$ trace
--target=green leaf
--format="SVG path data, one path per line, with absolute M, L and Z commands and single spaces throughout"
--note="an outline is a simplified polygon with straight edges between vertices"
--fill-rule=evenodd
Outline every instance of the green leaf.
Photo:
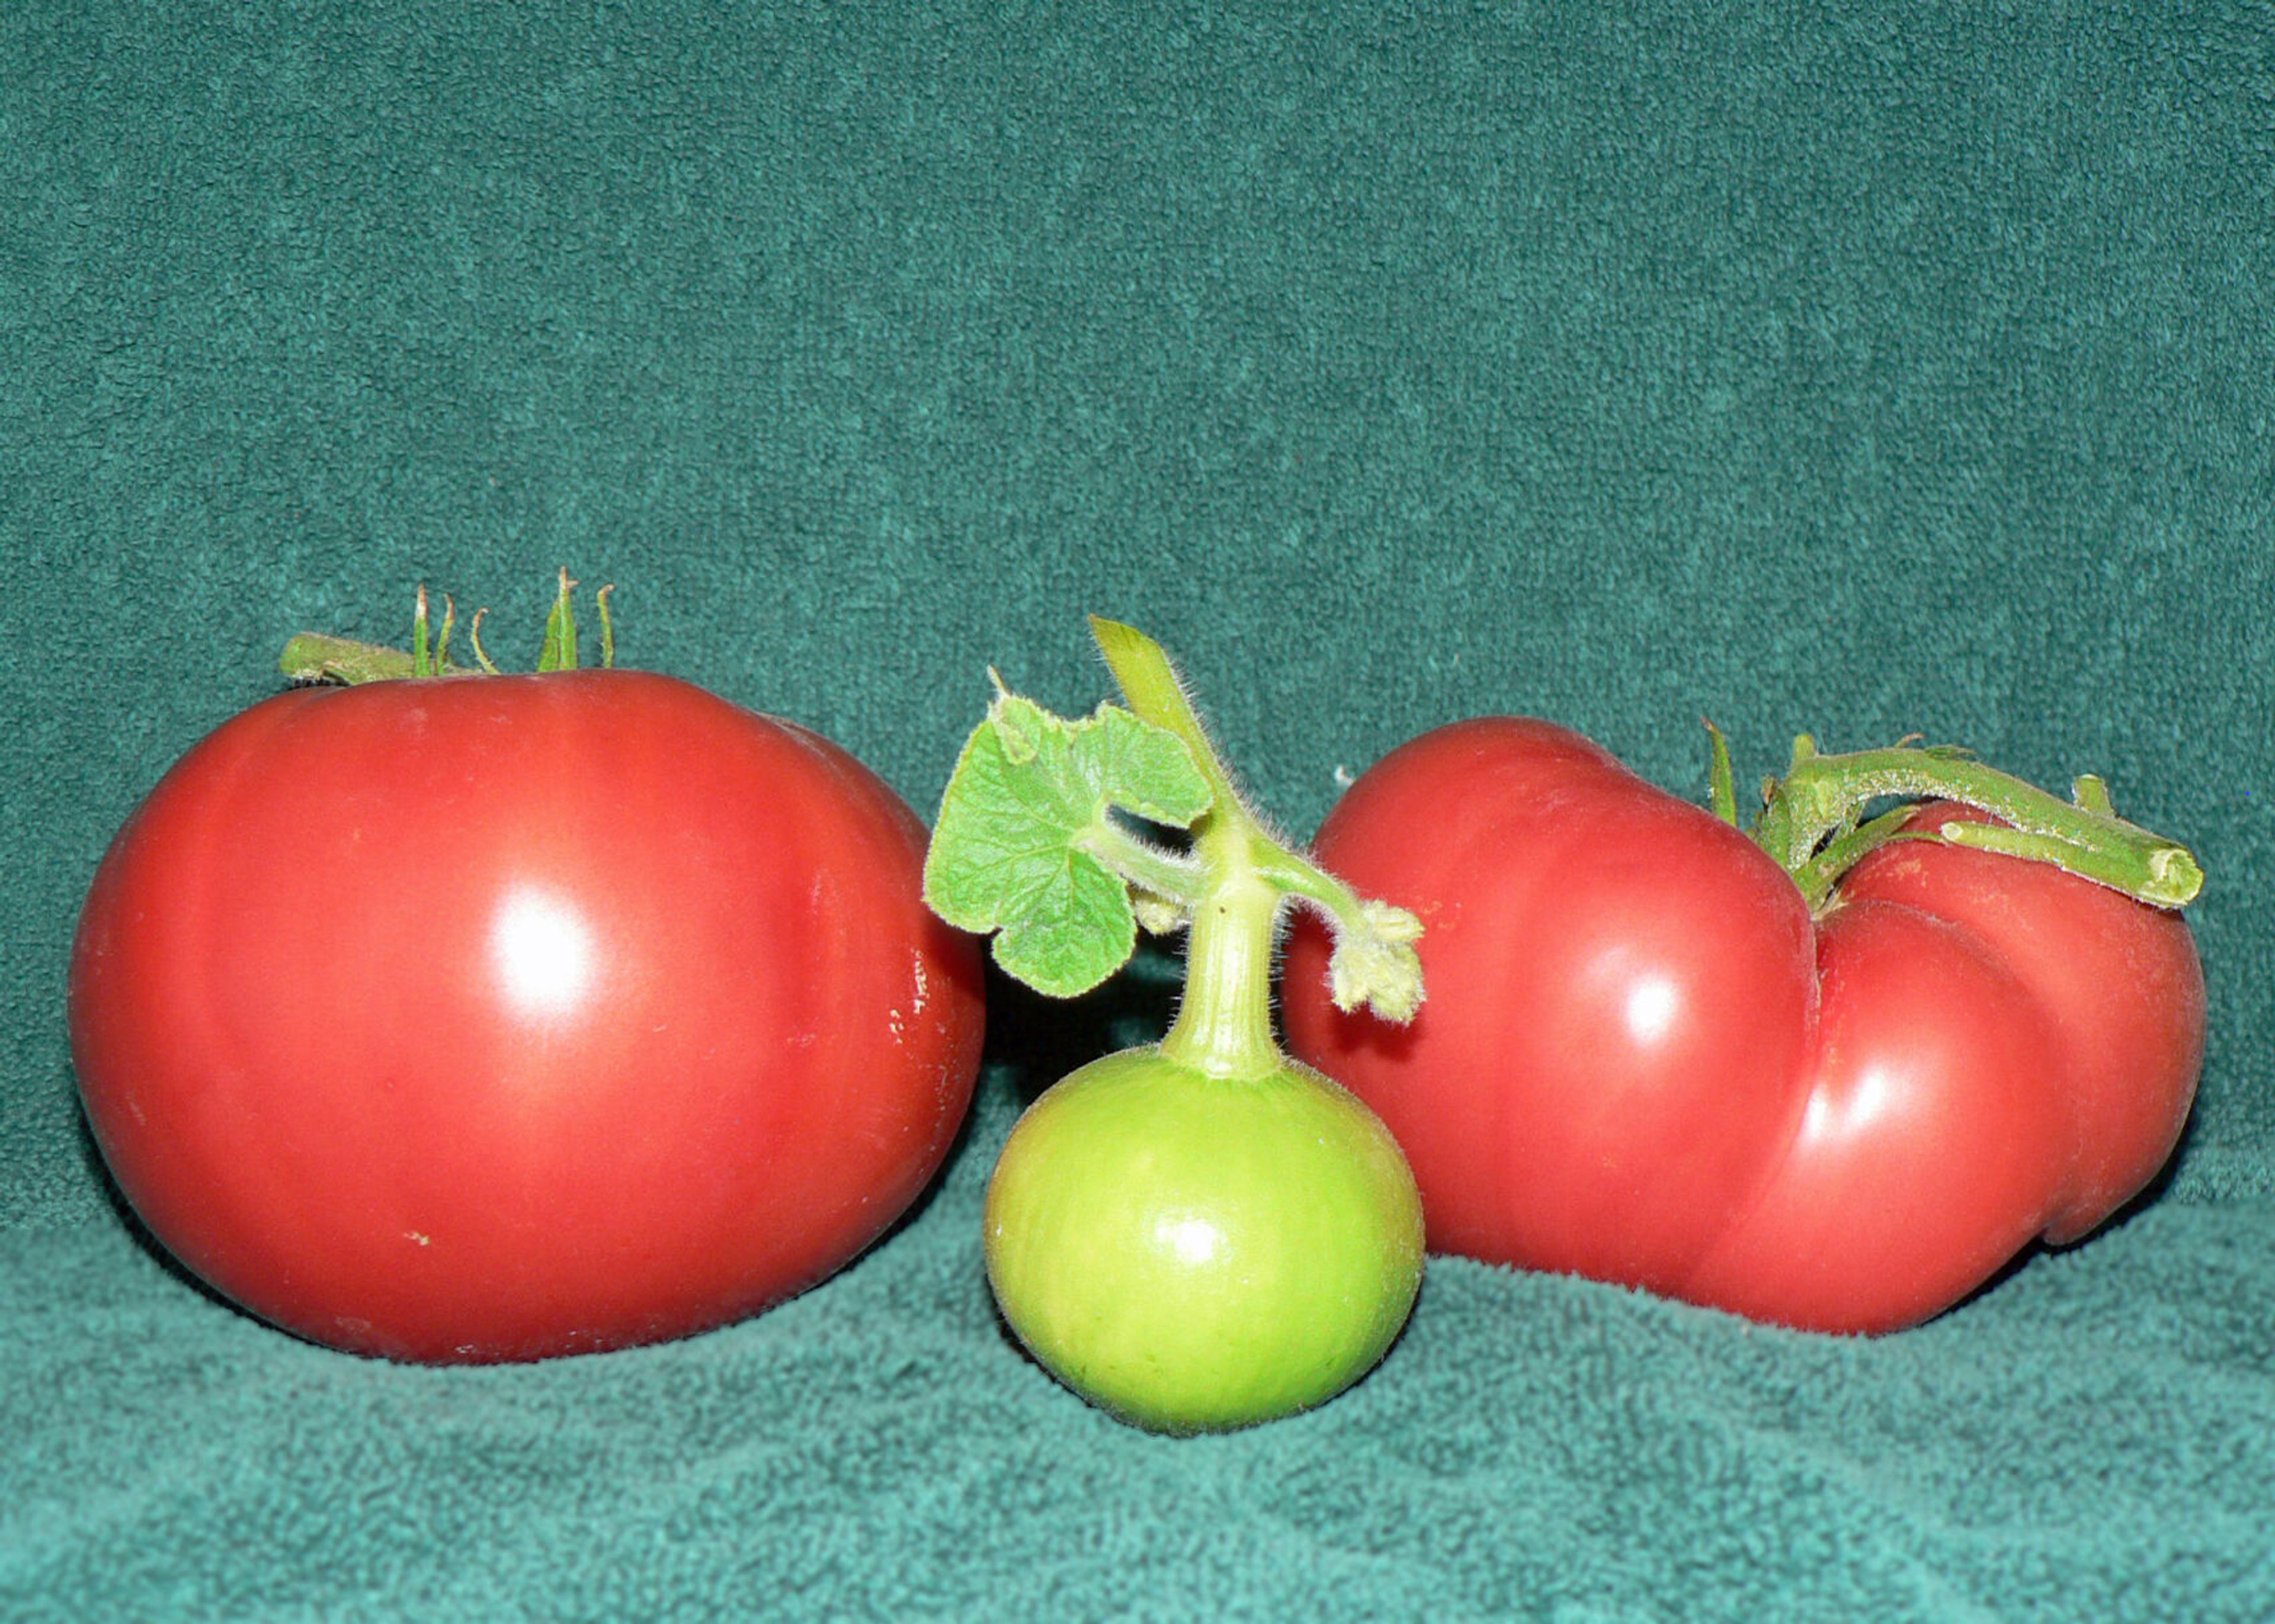
M 564 568 L 560 570 L 556 600 L 546 621 L 541 649 L 536 669 L 541 673 L 573 670 L 578 667 L 578 637 L 571 595 L 575 584 Z
M 1740 823 L 1735 786 L 1733 765 L 1725 735 L 1712 721 L 1704 722 L 1711 737 L 1710 787 L 1710 806 L 1715 817 L 1735 827 Z
M 925 900 L 948 923 L 977 933 L 994 932 L 994 956 L 1007 972 L 1050 996 L 1073 996 L 1095 986 L 1127 962 L 1137 940 L 1130 881 L 1177 901 L 1189 876 L 1181 858 L 1147 845 L 1114 821 L 1115 807 L 1155 823 L 1187 827 L 1209 809 L 1211 787 L 1179 737 L 1110 704 L 1080 721 L 1062 719 L 999 686 L 998 697 L 965 745 L 943 797 L 926 864 Z

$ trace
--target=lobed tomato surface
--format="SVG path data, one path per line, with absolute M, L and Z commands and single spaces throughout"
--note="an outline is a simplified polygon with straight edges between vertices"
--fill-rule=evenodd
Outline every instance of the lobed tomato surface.
M 1356 888 L 1417 913 L 1428 1001 L 1406 1029 L 1335 1011 L 1326 998 L 1325 933 L 1300 922 L 1289 944 L 1284 1001 L 1290 1048 L 1372 1105 L 1405 1149 L 1421 1190 L 1432 1250 L 1622 1283 L 1799 1328 L 1878 1333 L 1923 1321 L 1973 1292 L 2035 1238 L 2071 1242 L 2102 1222 L 2152 1179 L 2178 1141 L 2200 1071 L 2205 1014 L 2202 968 L 2183 920 L 2043 865 L 1920 841 L 1884 846 L 1850 871 L 1816 918 L 1786 873 L 1738 829 L 1644 782 L 1577 734 L 1539 721 L 1498 717 L 1451 725 L 1406 744 L 1358 779 L 1319 830 L 1317 857 Z M 1941 820 L 1980 814 L 1944 805 L 1918 814 Z
M 300 1336 L 359 1352 L 420 1361 L 517 1361 L 678 1337 L 730 1321 L 820 1281 L 876 1239 L 916 1198 L 945 1154 L 970 1103 L 983 1023 L 978 949 L 922 905 L 923 826 L 881 780 L 825 739 L 658 675 L 589 671 L 294 690 L 252 707 L 192 749 L 133 814 L 100 865 L 78 929 L 68 990 L 73 1059 L 90 1125 L 122 1192 L 155 1237 L 220 1293 Z

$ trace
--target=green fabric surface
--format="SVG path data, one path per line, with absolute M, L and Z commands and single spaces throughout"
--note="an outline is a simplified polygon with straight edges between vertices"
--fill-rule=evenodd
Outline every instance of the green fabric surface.
M 34 1619 L 838 1617 L 2254 1620 L 2275 1604 L 2275 35 L 2264 6 L 1201 5 L 142 6 L 24 2 L 0 10 L 0 833 L 11 874 L 0 956 L 0 1617 Z M 525 664 L 556 565 L 616 583 L 624 658 L 829 732 L 929 812 L 994 667 L 1062 710 L 1103 697 L 1085 612 L 1137 623 L 1179 653 L 1255 798 L 1292 829 L 1312 827 L 1348 774 L 1432 723 L 1510 709 L 1576 726 L 1670 789 L 1703 797 L 1707 715 L 1757 774 L 1805 728 L 1835 749 L 1924 733 L 2051 786 L 2099 771 L 2129 816 L 2191 843 L 2211 877 L 2192 917 L 2211 992 L 2209 1055 L 2190 1137 L 2154 1198 L 2078 1249 L 2036 1257 L 1947 1318 L 1878 1342 L 1799 1336 L 1586 1283 L 1435 1261 L 1408 1333 L 1373 1377 L 1320 1412 L 1228 1438 L 1166 1442 L 1105 1421 L 1017 1355 L 979 1273 L 979 1193 L 1017 1106 L 1074 1062 L 1159 1027 L 1166 966 L 1069 1008 L 998 989 L 980 1105 L 939 1188 L 910 1222 L 837 1280 L 747 1323 L 676 1345 L 518 1369 L 437 1371 L 354 1360 L 298 1343 L 223 1306 L 165 1265 L 117 1211 L 79 1119 L 63 1027 L 62 971 L 78 904 L 102 847 L 138 798 L 204 730 L 269 691 L 282 638 L 306 627 L 400 642 L 417 581 L 492 606 L 492 648 Z

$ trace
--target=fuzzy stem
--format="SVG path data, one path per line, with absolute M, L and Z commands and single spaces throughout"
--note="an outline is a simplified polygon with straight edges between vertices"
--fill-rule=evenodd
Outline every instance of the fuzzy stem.
M 1213 881 L 1209 896 L 1192 910 L 1187 940 L 1185 991 L 1175 1018 L 1160 1046 L 1165 1056 L 1213 1076 L 1243 1078 L 1270 1075 L 1282 1061 L 1273 1031 L 1271 999 L 1272 940 L 1281 895 L 1239 859 L 1244 842 L 1228 821 L 1203 832 L 1200 842 L 1219 846 L 1208 865 Z
M 1168 658 L 1157 644 L 1131 627 L 1092 616 L 1089 626 L 1132 712 L 1143 720 L 1178 736 L 1211 789 L 1216 808 L 1241 805 L 1241 800 Z
M 1188 911 L 1199 906 L 1207 895 L 1208 876 L 1198 862 L 1162 850 L 1110 823 L 1102 823 L 1084 831 L 1074 838 L 1075 846 L 1137 886 Z
M 1365 1001 L 1392 1021 L 1407 1020 L 1421 998 L 1420 970 L 1410 946 L 1420 930 L 1410 914 L 1359 898 L 1344 885 L 1274 837 L 1239 796 L 1165 653 L 1133 628 L 1092 617 L 1091 629 L 1134 714 L 1179 736 L 1213 792 L 1211 807 L 1194 826 L 1191 857 L 1162 882 L 1092 846 L 1092 850 L 1130 879 L 1185 906 L 1190 917 L 1185 997 L 1161 1047 L 1167 1056 L 1218 1076 L 1262 1076 L 1282 1062 L 1272 1031 L 1270 994 L 1274 937 L 1281 909 L 1290 898 L 1310 903 L 1326 917 L 1337 939 L 1334 965 L 1336 1001 L 1347 1008 Z
M 1179 736 L 1213 791 L 1213 803 L 1194 830 L 1192 857 L 1202 884 L 1190 908 L 1184 997 L 1160 1047 L 1167 1057 L 1213 1075 L 1244 1078 L 1276 1070 L 1281 1060 L 1272 1030 L 1270 993 L 1272 938 L 1282 895 L 1258 873 L 1249 855 L 1263 831 L 1236 790 L 1168 660 L 1156 645 L 1130 628 L 1092 617 L 1092 631 L 1134 714 Z M 1129 875 L 1162 895 L 1175 895 L 1140 872 Z
M 2177 908 L 2195 899 L 2203 873 L 2188 850 L 2115 816 L 2099 780 L 2080 780 L 2075 801 L 2067 801 L 1954 751 L 1900 746 L 1826 756 L 1818 754 L 1807 735 L 1797 737 L 1788 773 L 1772 785 L 1754 837 L 1818 902 L 1847 867 L 1887 839 L 1920 837 L 1893 815 L 1857 827 L 1868 804 L 1891 796 L 1956 801 L 1990 812 L 2007 827 L 1951 821 L 1931 835 L 1950 843 L 2045 862 L 2157 907 Z
M 1916 808 L 1908 803 L 1856 828 L 1835 834 L 1810 857 L 1789 871 L 1812 910 L 1823 906 L 1840 878 L 1872 850 L 1899 839 L 1935 839 L 1935 835 L 1908 832 L 1906 827 Z

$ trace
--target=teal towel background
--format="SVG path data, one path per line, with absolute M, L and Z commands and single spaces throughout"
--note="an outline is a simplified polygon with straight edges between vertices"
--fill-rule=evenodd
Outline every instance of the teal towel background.
M 828 1617 L 2249 1620 L 2275 1613 L 2275 20 L 2264 6 L 1165 5 L 138 6 L 24 3 L 0 10 L 0 1617 L 37 1619 Z M 134 802 L 204 730 L 267 692 L 282 638 L 308 626 L 399 642 L 417 581 L 492 606 L 493 651 L 525 664 L 558 563 L 617 584 L 625 657 L 832 733 L 929 813 L 994 666 L 1062 709 L 1103 697 L 1082 614 L 1132 620 L 1177 651 L 1258 801 L 1294 829 L 1313 827 L 1346 774 L 1434 722 L 1516 709 L 1582 728 L 1670 789 L 1703 795 L 1706 715 L 1758 774 L 1804 729 L 1842 749 L 1924 732 L 2051 786 L 2098 770 L 2126 812 L 2194 846 L 2211 879 L 2193 918 L 2211 989 L 2211 1048 L 2192 1135 L 2153 1201 L 1919 1331 L 1870 1343 L 1800 1337 L 1588 1284 L 1437 1262 L 1408 1333 L 1374 1377 L 1319 1413 L 1228 1438 L 1167 1443 L 1103 1421 L 1015 1354 L 979 1274 L 979 1192 L 1017 1104 L 1075 1061 L 1159 1026 L 1166 966 L 1069 1008 L 999 989 L 980 1107 L 940 1188 L 911 1223 L 828 1286 L 741 1326 L 670 1347 L 500 1371 L 400 1369 L 306 1348 L 220 1305 L 164 1266 L 117 1212 L 77 1116 L 61 1019 L 64 956 L 93 864 Z

